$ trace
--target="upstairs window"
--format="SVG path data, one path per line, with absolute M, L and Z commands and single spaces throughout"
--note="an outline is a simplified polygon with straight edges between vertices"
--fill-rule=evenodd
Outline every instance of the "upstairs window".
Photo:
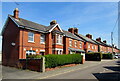
M 62 44 L 62 35 L 57 34 L 56 37 L 56 43 L 58 44 Z
M 40 43 L 45 43 L 45 35 L 43 34 L 41 34 L 40 41 Z
M 77 47 L 77 41 L 75 41 L 75 47 Z
M 30 32 L 28 32 L 28 42 L 34 42 L 34 33 Z
M 80 48 L 82 48 L 82 42 L 80 42 Z
M 90 48 L 90 44 L 88 42 L 88 48 Z
M 72 40 L 69 40 L 69 46 L 72 46 Z

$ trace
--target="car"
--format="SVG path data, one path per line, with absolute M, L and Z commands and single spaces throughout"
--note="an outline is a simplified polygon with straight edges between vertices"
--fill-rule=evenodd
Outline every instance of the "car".
M 113 54 L 113 58 L 118 59 L 118 54 L 115 54 L 114 56 Z
M 120 58 L 120 54 L 118 54 L 118 58 Z
M 113 57 L 116 59 L 118 59 L 118 56 L 116 55 Z

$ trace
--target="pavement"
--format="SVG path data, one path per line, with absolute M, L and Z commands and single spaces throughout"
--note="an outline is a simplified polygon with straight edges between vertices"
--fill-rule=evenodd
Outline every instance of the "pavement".
M 120 72 L 118 67 L 120 63 L 120 61 L 117 59 L 113 59 L 115 60 L 110 60 L 94 61 L 87 61 L 83 64 L 81 64 L 71 67 L 65 67 L 58 69 L 50 71 L 45 72 L 43 73 L 27 70 L 23 70 L 12 67 L 10 67 L 2 66 L 2 78 L 5 79 L 30 79 L 28 80 L 32 79 L 36 80 L 43 79 L 92 79 L 90 80 L 95 79 L 101 81 L 99 80 L 103 81 L 100 79 L 117 79 L 115 78 L 120 79 L 118 78 L 120 73 Z

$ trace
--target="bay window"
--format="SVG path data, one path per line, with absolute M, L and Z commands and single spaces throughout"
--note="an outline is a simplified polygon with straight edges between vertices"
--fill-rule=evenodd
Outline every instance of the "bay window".
M 62 44 L 62 35 L 57 34 L 56 37 L 56 43 L 58 44 Z

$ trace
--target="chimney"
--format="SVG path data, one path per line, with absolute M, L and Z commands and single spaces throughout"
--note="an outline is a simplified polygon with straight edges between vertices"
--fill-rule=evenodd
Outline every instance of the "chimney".
M 104 39 L 103 43 L 107 43 L 106 39 L 105 41 Z
M 101 42 L 101 38 L 100 37 L 95 40 Z
M 92 35 L 90 34 L 86 34 L 86 37 L 90 38 L 91 39 L 92 39 Z
M 19 12 L 18 8 L 15 8 L 14 13 L 14 18 L 18 19 L 19 17 Z
M 74 28 L 74 33 L 77 34 L 78 34 L 78 28 Z
M 56 20 L 52 20 L 50 23 L 50 25 L 58 24 L 57 23 L 57 21 Z
M 74 28 L 69 28 L 68 31 L 74 34 Z

